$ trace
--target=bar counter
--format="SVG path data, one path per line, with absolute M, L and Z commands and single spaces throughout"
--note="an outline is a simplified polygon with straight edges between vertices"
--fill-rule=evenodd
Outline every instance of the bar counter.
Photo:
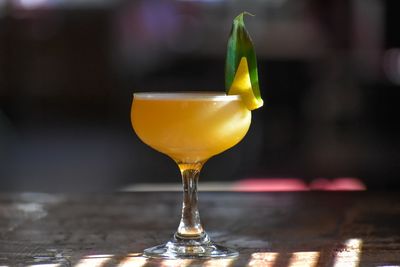
M 285 266 L 400 266 L 400 198 L 397 192 L 315 192 L 261 193 L 219 192 L 199 192 L 199 200 L 201 220 L 206 230 L 215 242 L 240 250 L 240 256 L 235 259 L 211 260 L 196 261 L 190 260 L 150 260 L 140 256 L 143 249 L 163 243 L 171 238 L 179 223 L 181 204 L 181 192 L 140 192 L 105 194 L 86 194 L 0 193 L 0 266 L 74 267 L 95 266 L 267 266 L 275 267 Z

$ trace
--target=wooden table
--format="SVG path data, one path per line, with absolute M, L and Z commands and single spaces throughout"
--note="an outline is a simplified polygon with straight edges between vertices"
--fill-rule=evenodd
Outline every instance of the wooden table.
M 397 193 L 339 192 L 267 193 L 200 193 L 200 210 L 203 224 L 214 240 L 224 245 L 237 248 L 240 252 L 240 256 L 237 260 L 179 261 L 165 261 L 147 260 L 139 255 L 144 248 L 162 243 L 171 237 L 179 222 L 181 193 L 159 193 L 121 193 L 106 195 L 75 195 L 27 194 L 0 194 L 0 266 L 38 266 L 42 267 L 75 266 L 79 267 L 92 266 L 247 266 L 400 266 L 400 198 Z

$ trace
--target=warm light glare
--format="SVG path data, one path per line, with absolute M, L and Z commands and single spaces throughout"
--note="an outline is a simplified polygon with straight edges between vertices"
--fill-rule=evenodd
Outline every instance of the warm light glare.
M 138 257 L 142 256 L 142 253 L 130 253 L 126 256 L 131 257 Z
M 133 254 L 129 254 L 129 256 L 124 258 L 118 266 L 119 267 L 141 267 L 145 265 L 147 261 L 147 260 L 145 257 L 141 256 L 141 253 L 131 253 Z
M 193 261 L 194 260 L 186 259 L 175 259 L 173 260 L 163 260 L 160 265 L 160 267 L 186 267 L 190 265 Z
M 317 265 L 319 258 L 319 252 L 296 252 L 294 253 L 293 253 L 290 259 L 288 267 L 312 267 L 317 266 Z
M 80 260 L 75 266 L 76 267 L 101 267 L 105 265 L 113 256 L 114 255 L 89 255 Z
M 337 251 L 334 262 L 334 267 L 355 267 L 359 266 L 360 259 L 362 247 L 362 240 L 360 239 L 349 239 L 343 244 L 344 246 Z
M 278 253 L 270 252 L 260 252 L 256 253 L 252 253 L 251 256 L 250 260 L 247 266 L 250 267 L 270 267 L 274 266 L 275 261 L 278 256 Z
M 228 267 L 232 265 L 234 263 L 234 259 L 212 259 L 207 261 L 201 266 L 206 267 Z

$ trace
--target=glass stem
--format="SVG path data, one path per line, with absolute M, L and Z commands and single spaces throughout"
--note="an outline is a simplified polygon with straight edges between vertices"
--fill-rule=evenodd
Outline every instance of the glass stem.
M 200 217 L 198 207 L 197 187 L 199 175 L 204 162 L 197 163 L 188 164 L 182 163 L 178 163 L 182 176 L 183 189 L 183 193 L 182 214 L 180 223 L 177 231 L 175 234 L 175 239 L 179 241 L 180 240 L 191 240 L 199 242 L 204 242 L 208 241 L 208 237 L 203 228 L 200 221 Z

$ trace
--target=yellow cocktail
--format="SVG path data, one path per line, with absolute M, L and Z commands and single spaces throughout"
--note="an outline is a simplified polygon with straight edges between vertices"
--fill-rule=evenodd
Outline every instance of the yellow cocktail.
M 200 171 L 203 165 L 209 158 L 226 150 L 237 144 L 246 135 L 251 122 L 251 112 L 245 105 L 239 95 L 227 95 L 223 93 L 140 93 L 134 94 L 131 112 L 131 119 L 134 130 L 140 139 L 149 146 L 169 156 L 176 161 L 182 174 L 183 189 L 183 200 L 181 221 L 173 239 L 166 244 L 144 250 L 144 256 L 156 258 L 205 258 L 236 257 L 239 253 L 232 249 L 213 244 L 201 225 L 197 204 L 197 184 Z
M 201 162 L 234 146 L 245 136 L 249 128 L 251 120 L 251 113 L 245 106 L 238 95 L 227 95 L 219 93 L 140 93 L 134 95 L 131 116 L 133 128 L 142 141 L 153 148 L 169 156 L 179 163 L 194 163 Z
M 149 146 L 171 157 L 178 165 L 182 175 L 183 191 L 183 199 L 181 220 L 173 239 L 165 244 L 145 249 L 143 255 L 147 257 L 172 259 L 183 258 L 214 258 L 237 257 L 239 252 L 229 248 L 214 244 L 201 225 L 197 202 L 197 184 L 202 166 L 209 158 L 234 146 L 247 134 L 251 121 L 251 111 L 264 105 L 259 90 L 255 53 L 252 46 L 251 40 L 244 27 L 243 16 L 247 13 L 242 13 L 234 19 L 229 41 L 226 64 L 226 89 L 228 96 L 224 93 L 187 93 L 140 93 L 134 94 L 131 112 L 131 119 L 134 130 L 140 139 Z

